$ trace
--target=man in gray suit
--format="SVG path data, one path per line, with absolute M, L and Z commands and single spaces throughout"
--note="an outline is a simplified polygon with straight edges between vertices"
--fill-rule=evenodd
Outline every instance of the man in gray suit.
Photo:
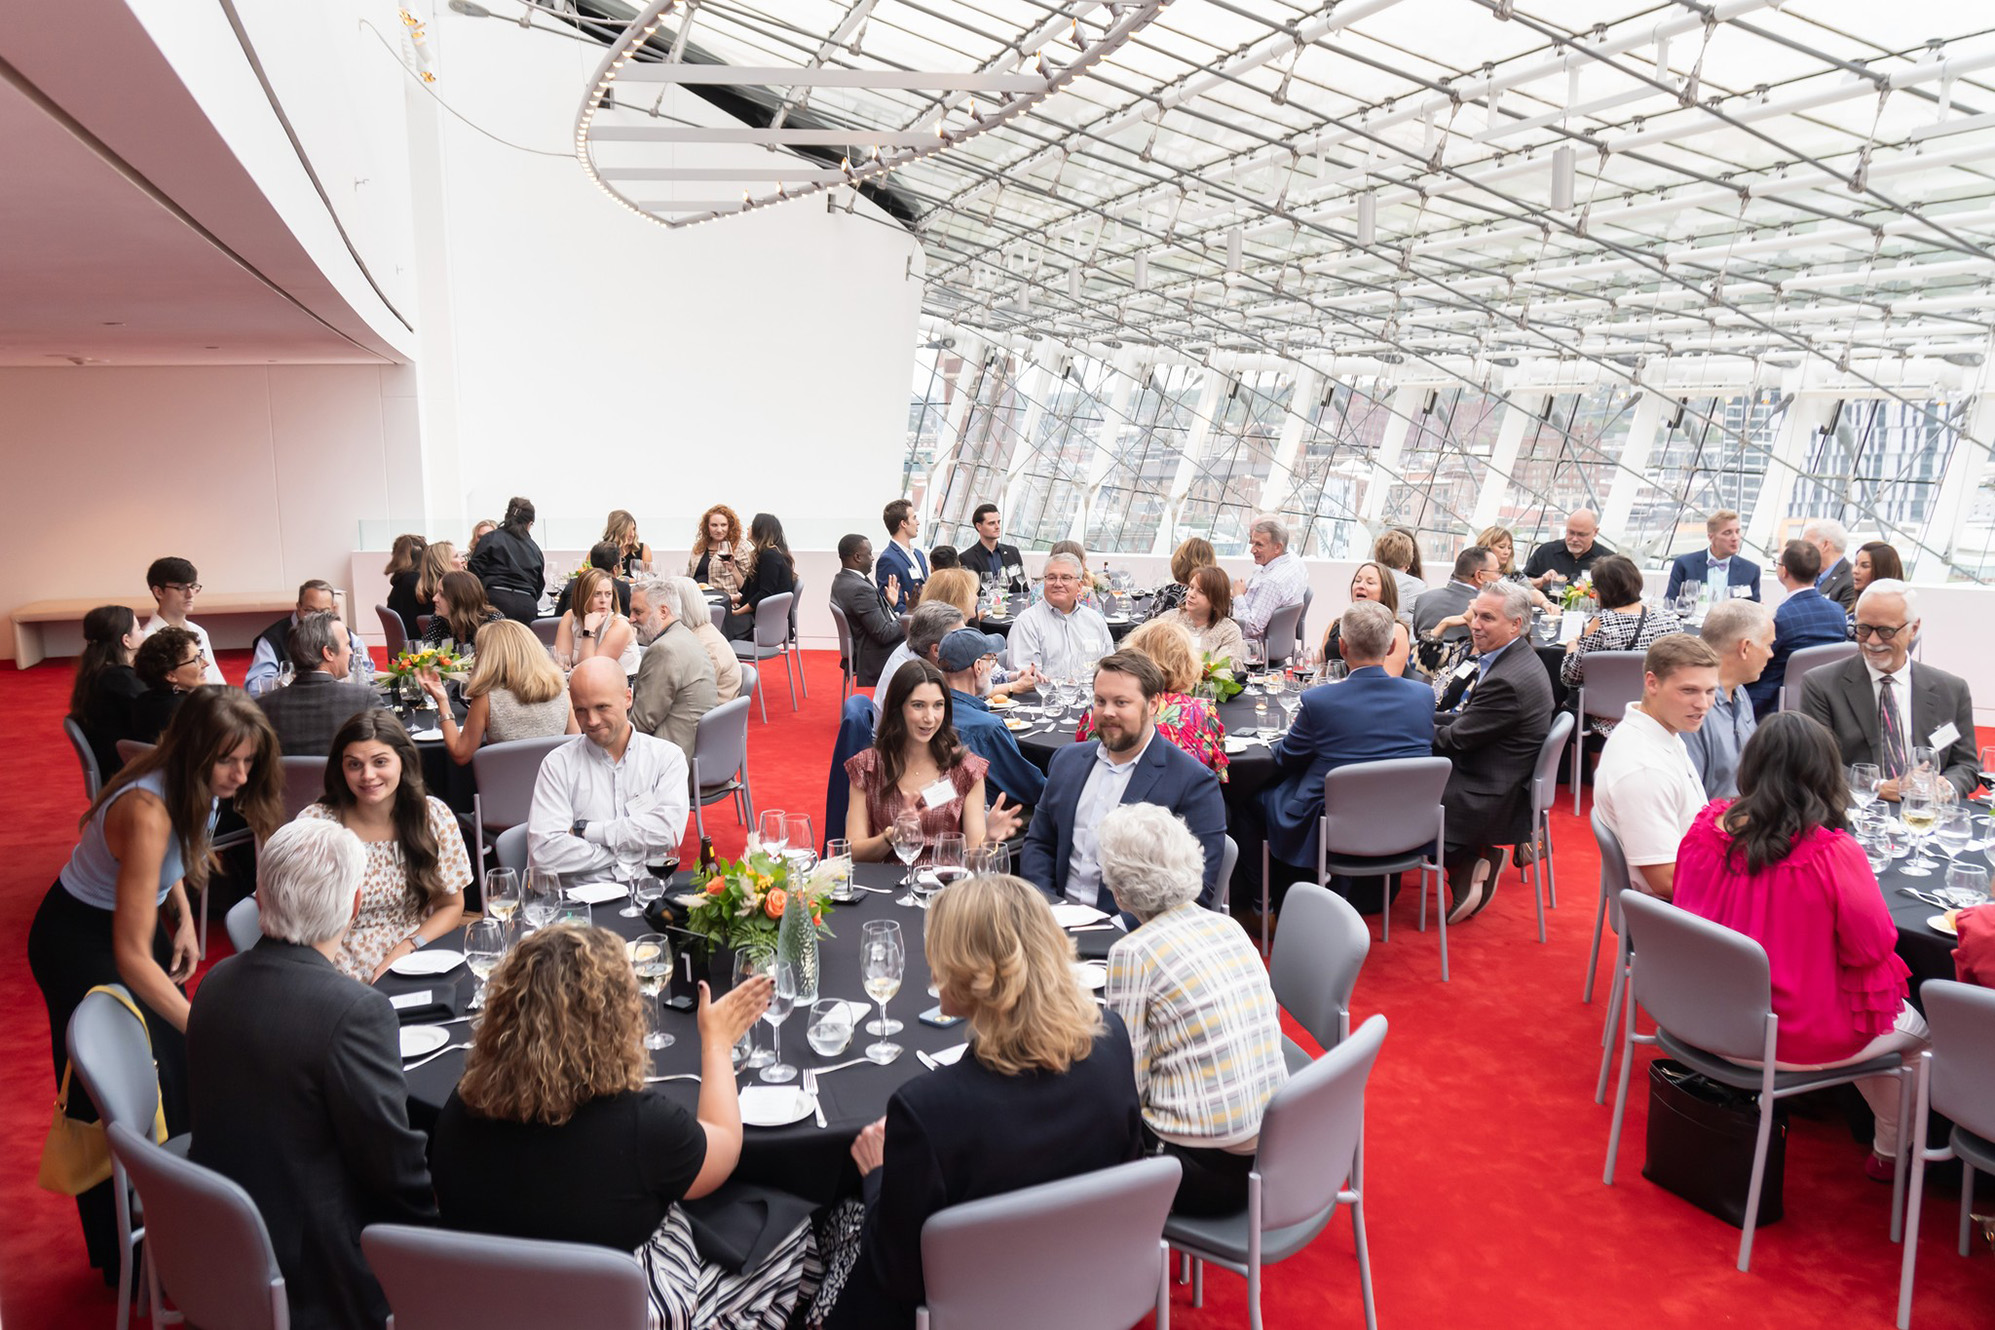
M 873 687 L 881 682 L 881 666 L 905 640 L 904 620 L 889 607 L 889 599 L 872 580 L 873 554 L 870 541 L 860 534 L 847 534 L 837 545 L 841 568 L 832 580 L 829 602 L 843 614 L 850 633 L 853 669 L 858 687 Z
M 276 732 L 284 756 L 327 756 L 335 733 L 353 714 L 387 703 L 383 693 L 350 679 L 352 647 L 345 625 L 329 612 L 303 614 L 287 634 L 287 651 L 296 673 L 292 683 L 256 698 Z
M 1853 610 L 1856 597 L 1852 568 L 1845 552 L 1848 538 L 1846 530 L 1840 522 L 1825 517 L 1808 521 L 1803 527 L 1802 538 L 1815 546 L 1822 555 L 1822 570 L 1816 581 L 1816 589 L 1826 598 L 1839 604 L 1846 612 Z
M 1442 641 L 1457 641 L 1469 637 L 1468 616 L 1469 605 L 1481 588 L 1496 580 L 1498 567 L 1494 553 L 1481 545 L 1473 545 L 1462 551 L 1456 559 L 1451 582 L 1421 594 L 1411 607 L 1413 631 L 1417 639 L 1435 638 Z
M 632 690 L 631 723 L 640 731 L 671 741 L 680 749 L 690 769 L 700 717 L 718 705 L 715 671 L 702 643 L 677 617 L 678 600 L 665 578 L 646 578 L 633 583 L 631 606 L 632 623 L 645 650 Z
M 1882 774 L 1878 792 L 1882 799 L 1897 801 L 1915 747 L 1934 749 L 1933 766 L 1964 800 L 1979 782 L 1973 703 L 1965 680 L 1908 657 L 1920 627 L 1916 592 L 1902 580 L 1881 579 L 1871 582 L 1856 604 L 1857 657 L 1810 671 L 1803 681 L 1801 711 L 1826 725 L 1836 737 L 1845 764 L 1875 763 Z
M 334 822 L 306 819 L 280 827 L 258 853 L 258 899 L 262 938 L 254 948 L 219 963 L 202 982 L 190 1011 L 187 1036 L 194 1161 L 230 1177 L 249 1193 L 264 1219 L 286 1287 L 292 1327 L 379 1327 L 390 1308 L 360 1253 L 359 1235 L 371 1222 L 434 1223 L 436 1215 L 422 1136 L 409 1125 L 395 1011 L 386 995 L 337 971 L 332 960 L 358 909 L 367 851 L 356 836 Z

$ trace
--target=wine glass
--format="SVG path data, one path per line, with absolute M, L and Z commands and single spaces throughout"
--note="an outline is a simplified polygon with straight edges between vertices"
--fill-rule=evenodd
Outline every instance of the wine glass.
M 758 818 L 758 848 L 764 853 L 780 858 L 787 845 L 786 830 L 786 813 L 782 810 L 766 810 Z
M 647 932 L 631 942 L 630 951 L 633 968 L 639 982 L 640 990 L 649 1002 L 649 1023 L 643 1042 L 646 1049 L 659 1050 L 671 1047 L 675 1042 L 675 1037 L 663 1028 L 663 996 L 671 968 L 670 942 L 665 935 Z
M 943 834 L 936 837 L 927 874 L 917 874 L 915 891 L 925 909 L 935 892 L 968 875 L 965 851 L 965 837 L 960 834 Z
M 558 880 L 554 874 L 530 869 L 523 885 L 521 912 L 528 927 L 533 930 L 544 927 L 553 921 L 558 901 Z
M 1250 678 L 1260 675 L 1264 669 L 1266 658 L 1265 644 L 1260 640 L 1247 637 L 1243 644 L 1243 658 L 1247 673 Z
M 1988 870 L 1972 863 L 1953 863 L 1948 869 L 1946 876 L 1947 885 L 1942 895 L 1955 909 L 1966 908 L 1987 901 L 1989 897 L 1990 874 Z
M 798 1077 L 797 1069 L 780 1061 L 780 1029 L 794 1008 L 797 996 L 796 972 L 790 963 L 770 957 L 763 972 L 772 979 L 774 987 L 763 1017 L 774 1029 L 772 1060 L 759 1073 L 760 1079 L 769 1083 L 785 1083 Z
M 486 871 L 484 878 L 483 897 L 485 914 L 503 924 L 510 924 L 519 911 L 520 902 L 518 874 L 511 868 L 499 868 Z
M 1937 810 L 1930 781 L 1914 779 L 1909 782 L 1901 793 L 1900 815 L 1913 841 L 1914 855 L 1902 865 L 1902 871 L 1909 876 L 1921 877 L 1930 875 L 1932 862 L 1924 856 L 1924 841 L 1937 822 Z
M 853 1034 L 854 1022 L 851 1005 L 843 999 L 822 999 L 813 1005 L 807 1028 L 807 1040 L 813 1051 L 822 1057 L 834 1057 L 843 1052 L 849 1044 Z
M 1930 774 L 1938 770 L 1935 760 L 1935 750 L 1928 746 L 1919 746 L 1908 749 L 1909 764 L 1912 772 Z
M 867 1058 L 883 1065 L 892 1062 L 903 1050 L 884 1038 L 901 1030 L 903 1025 L 887 1016 L 887 1002 L 898 992 L 904 974 L 905 960 L 901 932 L 897 921 L 875 920 L 865 924 L 861 942 L 861 968 L 865 992 L 880 1005 L 880 1018 L 865 1025 L 868 1032 L 884 1036 L 880 1041 L 868 1046 L 864 1051 Z
M 1861 812 L 1867 811 L 1877 800 L 1877 786 L 1881 777 L 1880 766 L 1870 763 L 1857 763 L 1850 766 L 1848 776 L 1850 791 L 1854 805 Z
M 665 890 L 665 882 L 659 877 L 648 874 L 636 880 L 634 895 L 641 914 L 662 898 Z
M 1979 750 L 1979 771 L 1983 786 L 1995 789 L 1995 747 L 1986 747 Z
M 775 1056 L 770 1050 L 758 1047 L 755 1038 L 756 1026 L 751 1025 L 737 1042 L 735 1061 L 738 1067 L 749 1068 L 765 1067 L 775 1060 Z M 733 981 L 736 986 L 767 972 L 767 968 L 773 957 L 770 952 L 737 951 L 735 956 Z
M 808 814 L 784 814 L 784 838 L 787 856 L 793 857 L 801 852 L 810 853 L 814 856 L 819 843 L 815 834 L 812 820 Z
M 1956 805 L 1948 805 L 1938 809 L 1938 815 L 1933 834 L 1950 862 L 1957 861 L 1958 856 L 1973 838 L 1972 815 L 1969 810 Z
M 970 875 L 996 875 L 1007 874 L 1011 871 L 1009 846 L 1002 842 L 975 847 L 967 852 L 965 863 Z
M 477 981 L 473 999 L 469 1006 L 471 1010 L 483 1009 L 486 981 L 497 967 L 504 954 L 506 942 L 506 926 L 495 919 L 481 919 L 468 926 L 465 931 L 464 947 L 467 964 Z
M 552 924 L 570 924 L 586 927 L 593 926 L 593 915 L 592 906 L 585 901 L 561 900 L 555 905 Z
M 906 893 L 895 902 L 904 906 L 916 906 L 920 904 L 915 895 L 913 865 L 924 849 L 924 836 L 919 813 L 911 807 L 903 810 L 896 816 L 893 826 L 893 848 L 896 858 L 902 862 L 905 870 L 902 885 Z

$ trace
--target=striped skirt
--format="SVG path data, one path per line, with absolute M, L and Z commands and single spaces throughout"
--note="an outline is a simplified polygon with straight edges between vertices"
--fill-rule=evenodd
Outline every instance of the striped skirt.
M 758 1265 L 735 1274 L 703 1261 L 696 1249 L 686 1214 L 675 1204 L 650 1240 L 635 1254 L 645 1270 L 649 1293 L 651 1330 L 782 1330 L 797 1305 L 810 1303 L 822 1280 L 822 1267 L 810 1222 L 802 1222 Z

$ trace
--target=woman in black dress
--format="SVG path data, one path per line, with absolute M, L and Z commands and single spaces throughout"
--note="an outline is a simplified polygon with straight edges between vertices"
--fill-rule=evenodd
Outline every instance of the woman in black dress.
M 77 663 L 68 715 L 82 730 L 96 760 L 100 779 L 108 780 L 123 764 L 116 750 L 116 740 L 134 738 L 133 704 L 147 689 L 131 665 L 133 654 L 144 640 L 135 614 L 127 605 L 106 605 L 92 610 L 83 620 L 84 650 Z
M 417 593 L 420 560 L 427 543 L 423 536 L 415 534 L 402 534 L 395 539 L 384 573 L 389 580 L 388 608 L 403 620 L 405 636 L 412 638 L 418 634 L 417 617 L 428 612 Z
M 482 538 L 466 566 L 485 586 L 491 605 L 507 618 L 530 625 L 538 615 L 538 606 L 545 587 L 544 555 L 530 534 L 537 516 L 532 501 L 522 497 L 510 498 L 502 525 Z
M 794 592 L 796 584 L 795 568 L 780 521 L 773 515 L 759 512 L 751 521 L 750 536 L 753 553 L 753 569 L 739 604 L 734 606 L 723 625 L 723 633 L 732 640 L 747 641 L 754 637 L 756 606 L 769 596 Z M 792 623 L 796 610 L 792 602 Z

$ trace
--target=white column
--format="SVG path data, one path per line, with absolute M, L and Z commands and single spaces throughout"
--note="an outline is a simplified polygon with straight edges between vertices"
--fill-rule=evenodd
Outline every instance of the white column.
M 1785 535 L 1797 475 L 1806 462 L 1809 446 L 1816 432 L 1828 422 L 1840 395 L 1831 391 L 1797 395 L 1785 414 L 1775 440 L 1760 495 L 1747 527 L 1745 544 L 1762 550 L 1777 551 Z
M 1229 381 L 1224 373 L 1207 366 L 1193 419 L 1172 485 L 1169 490 L 1152 553 L 1168 555 L 1175 547 L 1175 536 L 1180 512 L 1210 439 L 1214 420 L 1219 411 L 1222 397 L 1221 386 Z
M 1368 527 L 1375 527 L 1382 519 L 1390 486 L 1397 481 L 1406 438 L 1412 421 L 1427 388 L 1414 386 L 1398 386 L 1394 392 L 1390 416 L 1375 454 L 1371 478 L 1362 504 L 1361 517 Z
M 1610 545 L 1631 557 L 1637 557 L 1621 540 L 1642 485 L 1653 483 L 1645 472 L 1656 436 L 1665 399 L 1654 390 L 1645 390 L 1634 407 L 1629 430 L 1599 524 Z
M 1295 463 L 1307 428 L 1306 404 L 1314 400 L 1322 381 L 1316 371 L 1305 365 L 1297 365 L 1286 415 L 1269 474 L 1263 483 L 1258 509 L 1262 513 L 1278 512 L 1289 501 Z
M 1947 580 L 1946 556 L 1953 556 L 1965 530 L 1982 477 L 1987 474 L 1992 438 L 1995 433 L 1995 393 L 1980 392 L 1967 415 L 1967 425 L 1946 466 L 1935 507 L 1927 523 L 1925 544 L 1918 550 L 1910 574 L 1914 582 L 1943 582 Z M 1938 552 L 1928 547 L 1939 546 Z
M 1484 485 L 1474 512 L 1473 522 L 1478 532 L 1496 524 L 1517 463 L 1523 437 L 1536 423 L 1544 409 L 1548 394 L 1513 391 L 1506 400 Z

